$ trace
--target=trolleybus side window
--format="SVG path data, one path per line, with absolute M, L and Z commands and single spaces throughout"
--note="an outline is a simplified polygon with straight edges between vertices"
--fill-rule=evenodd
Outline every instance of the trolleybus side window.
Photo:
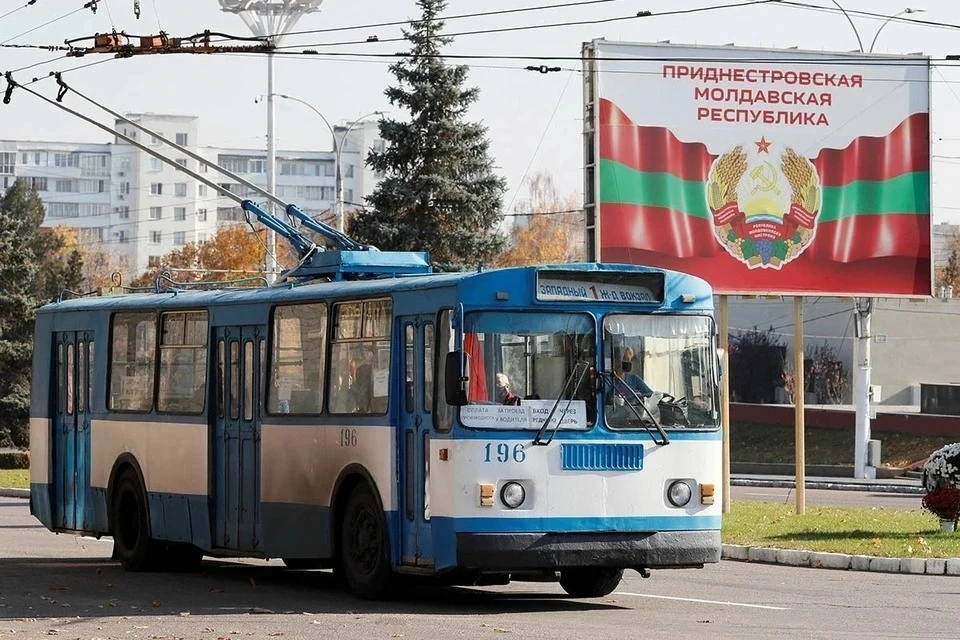
M 88 412 L 93 410 L 92 404 L 94 399 L 95 377 L 96 379 L 94 364 L 95 340 L 90 340 L 87 345 L 87 369 L 88 373 L 87 377 L 88 381 L 87 386 L 87 394 L 88 392 L 87 402 Z
M 452 310 L 443 308 L 438 315 L 437 330 L 436 355 L 433 367 L 436 390 L 433 397 L 434 411 L 434 427 L 440 432 L 449 431 L 452 427 L 454 412 L 454 407 L 446 403 L 445 377 L 442 373 L 442 365 L 445 361 L 448 353 L 452 352 L 455 347 L 455 336 L 452 326 Z
M 74 378 L 75 366 L 74 345 L 71 341 L 67 346 L 66 373 L 66 415 L 73 415 L 74 409 L 74 403 L 75 391 Z
M 154 381 L 156 366 L 156 318 L 153 312 L 127 312 L 114 314 L 111 329 L 111 337 L 108 408 L 115 411 L 149 412 L 153 406 L 154 394 Z
M 206 395 L 208 316 L 207 311 L 165 313 L 161 315 L 160 367 L 157 406 L 159 412 L 182 414 L 200 414 L 204 408 Z
M 414 347 L 414 328 L 412 324 L 407 324 L 404 327 L 405 345 L 405 411 L 411 414 L 414 410 L 415 394 Z
M 65 398 L 65 386 L 64 349 L 64 344 L 60 341 L 57 345 L 57 385 L 58 389 L 57 396 L 57 412 L 62 414 L 64 410 Z
M 392 313 L 392 299 L 337 303 L 333 309 L 333 334 L 331 344 L 330 389 L 330 413 L 347 414 L 384 415 L 388 409 Z
M 226 382 L 225 369 L 225 341 L 220 339 L 217 346 L 218 352 L 218 360 L 217 365 L 218 369 L 217 384 L 217 414 L 219 418 L 224 418 L 225 414 L 225 386 Z
M 238 340 L 230 340 L 230 379 L 229 402 L 229 415 L 230 419 L 235 420 L 239 418 L 239 392 L 240 388 L 239 345 Z
M 86 351 L 86 343 L 82 340 L 78 343 L 77 356 L 77 411 L 81 414 L 86 411 L 87 388 Z
M 322 411 L 325 374 L 327 331 L 327 306 L 323 303 L 277 306 L 273 314 L 273 328 L 271 374 L 271 385 L 268 395 L 268 411 L 273 414 L 282 413 L 305 415 L 317 415 Z M 261 354 L 261 369 L 265 365 Z
M 431 323 L 426 323 L 423 328 L 424 334 L 424 347 L 423 370 L 424 374 L 423 397 L 423 411 L 426 413 L 431 413 L 433 408 L 434 386 L 434 346 L 435 336 L 434 325 Z

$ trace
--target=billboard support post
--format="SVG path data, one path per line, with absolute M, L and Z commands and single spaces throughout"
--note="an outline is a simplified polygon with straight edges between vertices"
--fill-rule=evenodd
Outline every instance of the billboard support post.
M 721 417 L 722 443 L 722 513 L 730 513 L 730 441 L 731 437 L 730 428 L 730 394 L 729 345 L 729 336 L 728 295 L 719 295 L 719 343 L 721 351 Z
M 855 424 L 855 443 L 854 478 L 876 478 L 876 467 L 869 464 L 867 458 L 868 442 L 871 437 L 870 412 L 871 390 L 871 344 L 871 318 L 873 298 L 857 298 L 855 306 L 855 365 L 853 369 L 853 389 L 856 419 Z
M 796 510 L 797 516 L 805 513 L 805 422 L 804 418 L 805 394 L 803 316 L 803 300 L 802 296 L 795 296 L 794 301 L 794 388 L 795 420 Z

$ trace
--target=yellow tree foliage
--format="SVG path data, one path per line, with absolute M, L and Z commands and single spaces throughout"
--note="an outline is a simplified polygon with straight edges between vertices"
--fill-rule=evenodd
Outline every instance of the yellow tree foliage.
M 954 234 L 950 239 L 947 245 L 946 249 L 948 257 L 945 265 L 937 270 L 935 276 L 935 285 L 938 290 L 941 286 L 946 287 L 953 286 L 955 296 L 960 295 L 960 235 Z
M 528 196 L 526 202 L 517 209 L 514 224 L 508 240 L 508 245 L 497 261 L 497 266 L 515 266 L 562 263 L 583 260 L 583 248 L 584 228 L 580 203 L 576 195 L 561 196 L 549 173 L 539 172 L 528 181 Z
M 51 229 L 52 233 L 61 239 L 62 245 L 60 253 L 64 260 L 70 253 L 77 252 L 82 262 L 81 274 L 82 278 L 82 290 L 86 292 L 98 290 L 113 285 L 113 273 L 122 272 L 126 269 L 126 258 L 104 250 L 104 244 L 96 242 L 82 242 L 80 236 L 80 229 L 70 226 L 58 225 Z
M 260 229 L 254 232 L 246 225 L 221 226 L 213 237 L 203 243 L 191 243 L 162 257 L 159 266 L 148 269 L 133 282 L 131 286 L 149 286 L 154 284 L 161 273 L 166 272 L 177 282 L 226 281 L 263 275 L 266 251 L 266 229 Z M 285 240 L 278 238 L 278 250 Z

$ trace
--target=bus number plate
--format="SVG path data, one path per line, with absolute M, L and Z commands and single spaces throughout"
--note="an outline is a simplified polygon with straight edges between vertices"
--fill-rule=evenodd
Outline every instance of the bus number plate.
M 344 447 L 356 447 L 358 442 L 357 431 L 356 429 L 345 428 L 340 430 L 339 446 Z
M 518 463 L 522 463 L 526 458 L 526 453 L 522 443 L 518 443 L 512 446 L 505 442 L 496 443 L 490 442 L 485 445 L 485 453 L 484 462 L 489 463 L 493 462 L 504 463 L 511 461 Z

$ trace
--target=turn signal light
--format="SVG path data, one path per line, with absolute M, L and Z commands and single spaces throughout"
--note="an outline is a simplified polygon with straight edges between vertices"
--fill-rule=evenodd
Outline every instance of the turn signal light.
M 714 504 L 715 500 L 714 496 L 715 494 L 715 488 L 714 484 L 700 484 L 701 494 L 701 503 L 705 505 L 710 505 Z
M 479 484 L 480 506 L 494 506 L 494 492 L 495 488 L 493 484 Z

